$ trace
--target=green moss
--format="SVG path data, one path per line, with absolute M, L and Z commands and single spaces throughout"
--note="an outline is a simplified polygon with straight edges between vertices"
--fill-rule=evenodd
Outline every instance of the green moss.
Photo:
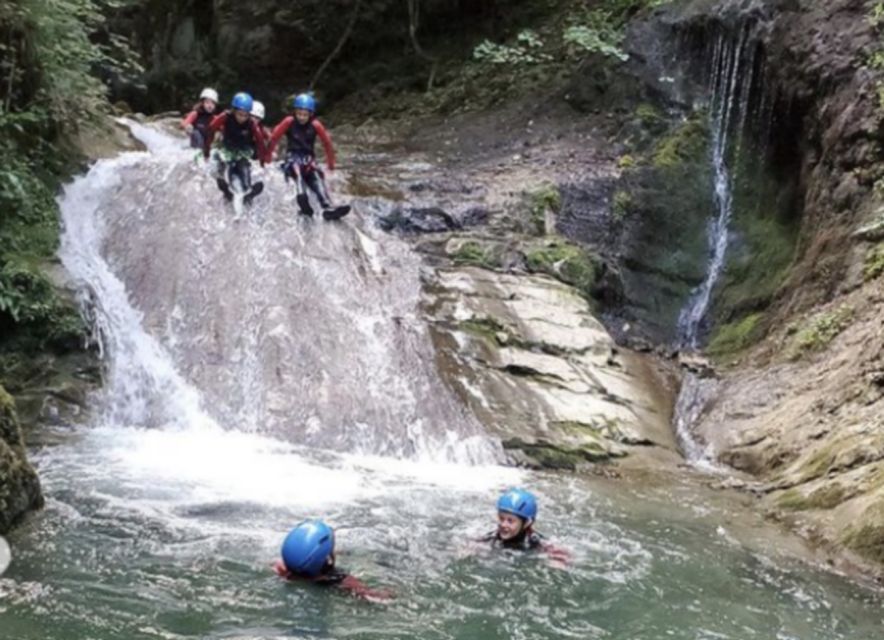
M 828 445 L 817 451 L 802 465 L 801 476 L 803 481 L 807 481 L 821 477 L 827 473 L 835 463 L 836 457 L 836 453 L 833 445 Z
M 633 203 L 631 194 L 627 191 L 616 191 L 613 198 L 612 213 L 617 220 L 623 220 L 628 214 Z
M 781 495 L 778 501 L 778 506 L 783 509 L 796 511 L 811 510 L 826 510 L 834 508 L 849 498 L 848 491 L 841 485 L 836 483 L 831 485 L 818 488 L 807 496 L 795 489 L 788 490 Z
M 463 330 L 476 336 L 491 340 L 496 343 L 500 342 L 499 337 L 505 335 L 510 337 L 510 331 L 497 320 L 489 317 L 490 318 L 474 318 L 460 323 L 459 327 Z
M 562 240 L 547 242 L 544 246 L 527 250 L 526 263 L 529 271 L 545 273 L 577 288 L 587 296 L 591 295 L 597 281 L 599 264 L 597 258 L 587 250 Z
M 864 557 L 884 565 L 884 504 L 878 502 L 865 510 L 859 518 L 856 524 L 848 529 L 843 538 L 844 546 Z
M 541 235 L 545 233 L 546 229 L 546 216 L 547 210 L 557 214 L 561 208 L 561 196 L 559 188 L 553 184 L 547 183 L 531 191 L 526 192 L 525 196 L 528 206 L 531 223 L 534 233 Z
M 809 320 L 794 336 L 788 351 L 789 358 L 796 359 L 809 352 L 823 350 L 836 337 L 852 323 L 855 313 L 853 307 L 843 305 L 833 310 L 818 314 Z
M 460 245 L 451 256 L 456 264 L 477 266 L 493 270 L 499 266 L 499 262 L 491 252 L 477 242 L 473 241 L 467 241 Z
M 866 256 L 864 268 L 864 278 L 868 281 L 875 279 L 884 273 L 884 243 L 881 243 L 869 250 Z
M 753 313 L 739 320 L 717 327 L 707 348 L 709 354 L 715 356 L 721 356 L 738 352 L 749 346 L 760 337 L 760 322 L 763 317 L 762 313 Z
M 659 141 L 653 153 L 653 165 L 660 169 L 672 169 L 694 161 L 706 154 L 708 147 L 708 127 L 704 118 L 698 115 L 684 123 L 670 134 Z
M 637 159 L 632 155 L 628 154 L 624 154 L 618 158 L 617 165 L 621 170 L 628 170 L 634 168 L 638 165 Z
M 617 451 L 611 451 L 598 442 L 589 442 L 583 445 L 573 447 L 542 441 L 534 443 L 527 443 L 519 439 L 512 439 L 502 442 L 505 449 L 519 450 L 535 461 L 538 467 L 561 470 L 575 470 L 584 463 L 598 463 L 625 456 L 625 452 Z

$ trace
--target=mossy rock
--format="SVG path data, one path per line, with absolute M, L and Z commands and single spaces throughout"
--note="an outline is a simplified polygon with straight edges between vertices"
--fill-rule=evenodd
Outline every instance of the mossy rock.
M 34 470 L 27 461 L 20 429 L 18 423 L 13 398 L 0 386 L 0 533 L 4 533 L 28 511 L 42 507 L 43 499 L 38 478 Z
M 845 546 L 863 557 L 878 563 L 884 565 L 884 505 L 878 503 L 866 509 L 859 519 L 859 523 L 849 528 L 843 537 L 843 542 Z
M 555 240 L 526 250 L 525 257 L 527 269 L 532 272 L 539 273 L 544 273 L 553 277 L 580 290 L 585 296 L 591 296 L 599 278 L 601 267 L 601 261 L 592 253 L 576 245 L 563 240 Z
M 547 212 L 558 213 L 561 209 L 561 194 L 559 189 L 555 184 L 547 183 L 533 190 L 526 192 L 524 196 L 526 201 L 529 214 L 530 226 L 529 231 L 535 235 L 544 235 L 546 232 L 546 224 Z
M 711 355 L 719 357 L 736 353 L 748 347 L 761 337 L 761 321 L 764 315 L 760 313 L 753 313 L 739 320 L 717 327 L 714 332 L 706 351 Z
M 629 213 L 633 204 L 632 199 L 632 195 L 627 191 L 622 190 L 615 192 L 612 201 L 612 213 L 615 219 L 622 221 Z
M 661 169 L 675 169 L 689 163 L 695 162 L 698 158 L 708 155 L 708 149 L 709 131 L 705 116 L 698 114 L 686 121 L 667 136 L 659 141 L 652 155 L 652 162 L 655 167 Z
M 781 495 L 777 502 L 778 506 L 783 509 L 796 511 L 811 510 L 826 510 L 834 508 L 851 497 L 850 492 L 837 482 L 830 485 L 821 487 L 806 496 L 796 489 L 788 490 Z
M 863 273 L 866 281 L 870 281 L 884 274 L 884 243 L 881 243 L 869 250 L 866 256 Z
M 518 438 L 502 441 L 503 449 L 519 451 L 538 468 L 573 471 L 588 463 L 601 463 L 608 462 L 615 458 L 622 457 L 626 454 L 620 451 L 613 451 L 596 442 L 589 442 L 575 446 L 546 441 L 526 442 Z
M 820 351 L 824 349 L 854 321 L 855 309 L 847 305 L 843 305 L 833 310 L 817 314 L 800 327 L 794 335 L 788 349 L 788 355 L 790 359 L 797 359 L 809 352 Z
M 492 270 L 500 267 L 500 260 L 498 256 L 495 256 L 491 249 L 476 241 L 469 240 L 459 245 L 451 255 L 452 260 L 459 265 L 467 265 L 476 266 Z

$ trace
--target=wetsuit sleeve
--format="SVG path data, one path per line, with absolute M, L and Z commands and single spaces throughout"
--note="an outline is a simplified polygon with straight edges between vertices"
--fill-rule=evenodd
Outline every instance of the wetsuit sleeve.
M 287 116 L 278 124 L 274 128 L 271 133 L 268 148 L 270 155 L 272 155 L 279 141 L 285 134 L 291 126 L 294 120 L 293 116 Z
M 292 579 L 292 576 L 283 562 L 283 561 L 278 559 L 274 562 L 272 566 L 275 573 L 279 576 L 288 579 Z
M 269 153 L 269 151 L 262 127 L 256 120 L 252 120 L 251 123 L 252 136 L 256 147 L 257 157 L 262 166 L 271 160 Z
M 551 561 L 558 564 L 565 565 L 570 564 L 572 557 L 570 552 L 562 548 L 551 544 L 545 541 L 541 541 L 538 548 L 549 557 Z
M 181 124 L 182 129 L 186 129 L 187 125 L 192 125 L 196 122 L 198 115 L 194 109 L 193 111 L 189 112 L 182 121 Z
M 356 597 L 370 601 L 377 602 L 388 602 L 394 599 L 394 595 L 392 591 L 388 589 L 379 590 L 370 588 L 357 578 L 351 575 L 347 575 L 337 586 Z
M 329 170 L 335 170 L 336 161 L 335 154 L 330 135 L 323 125 L 318 120 L 314 119 L 312 123 L 323 145 L 326 156 L 327 165 Z
M 203 153 L 206 158 L 208 158 L 210 154 L 211 146 L 214 140 L 215 134 L 218 131 L 223 127 L 226 121 L 227 115 L 225 112 L 212 119 L 208 127 L 205 138 Z

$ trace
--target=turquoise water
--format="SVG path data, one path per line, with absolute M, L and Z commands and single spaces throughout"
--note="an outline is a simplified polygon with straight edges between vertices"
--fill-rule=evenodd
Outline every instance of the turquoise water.
M 207 431 L 159 431 L 100 429 L 84 432 L 35 455 L 49 500 L 47 508 L 10 537 L 15 561 L 0 582 L 0 637 L 23 640 L 180 638 L 529 639 L 562 638 L 737 640 L 856 640 L 882 637 L 882 612 L 880 595 L 798 561 L 785 543 L 732 500 L 707 495 L 689 486 L 646 488 L 569 476 L 524 474 L 510 469 L 421 464 L 307 451 L 253 435 Z M 289 526 L 307 516 L 323 516 L 338 528 L 339 563 L 373 585 L 393 588 L 399 597 L 388 606 L 351 599 L 333 589 L 281 582 L 268 568 Z M 575 555 L 566 571 L 552 566 L 541 556 L 492 552 L 470 541 L 494 526 L 493 502 L 499 490 L 514 483 L 532 486 L 541 497 L 540 529 Z

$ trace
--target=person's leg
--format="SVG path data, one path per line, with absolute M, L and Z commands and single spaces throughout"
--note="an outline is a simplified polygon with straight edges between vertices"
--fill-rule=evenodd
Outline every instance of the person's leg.
M 216 183 L 227 201 L 233 201 L 233 194 L 227 181 L 226 175 L 227 173 L 227 164 L 218 153 L 212 155 L 216 168 Z
M 204 149 L 205 139 L 203 132 L 200 129 L 194 128 L 191 134 L 190 139 L 190 147 L 198 149 Z
M 316 195 L 322 208 L 326 210 L 331 208 L 331 202 L 323 178 L 319 170 L 313 170 L 305 173 L 305 181 L 307 185 Z

